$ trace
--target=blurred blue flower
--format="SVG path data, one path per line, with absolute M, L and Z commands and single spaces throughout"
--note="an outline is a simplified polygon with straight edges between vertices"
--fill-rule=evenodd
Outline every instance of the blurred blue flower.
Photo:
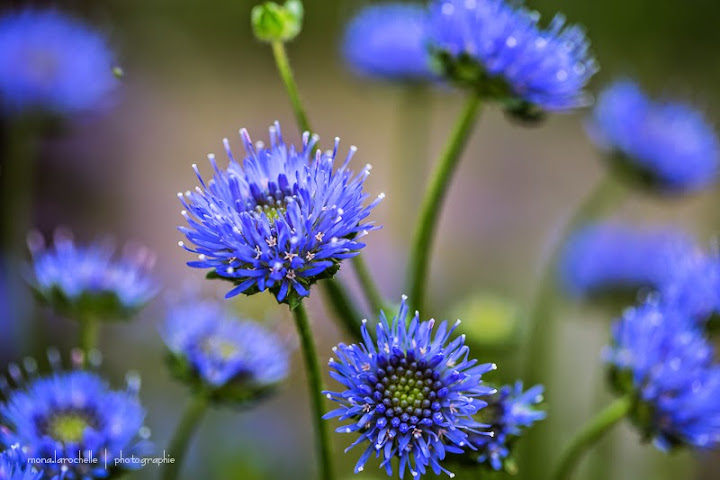
M 711 449 L 720 444 L 720 366 L 714 363 L 715 353 L 710 343 L 686 314 L 656 301 L 652 300 L 638 307 L 627 310 L 621 319 L 614 324 L 612 334 L 612 344 L 607 348 L 605 356 L 611 370 L 611 376 L 618 391 L 633 398 L 636 402 L 632 412 L 632 419 L 647 439 L 651 439 L 658 448 L 664 451 L 677 446 L 687 446 L 700 449 Z
M 238 403 L 250 401 L 272 390 L 287 377 L 289 370 L 289 356 L 288 347 L 277 336 L 256 323 L 239 320 L 217 302 L 197 301 L 177 304 L 170 309 L 163 331 L 163 337 L 170 352 L 170 365 L 173 372 L 182 380 L 211 392 L 214 400 Z
M 477 364 L 477 360 L 468 360 L 469 350 L 464 344 L 464 336 L 449 340 L 459 322 L 450 327 L 443 321 L 433 335 L 434 320 L 420 322 L 417 312 L 411 321 L 407 322 L 408 308 L 404 297 L 397 316 L 390 323 L 382 312 L 376 329 L 378 341 L 373 341 L 364 322 L 362 329 L 364 344 L 345 345 L 341 343 L 334 350 L 339 360 L 330 359 L 331 376 L 347 388 L 341 392 L 326 392 L 328 398 L 341 404 L 340 408 L 327 413 L 324 418 L 338 417 L 347 424 L 338 428 L 338 432 L 355 432 L 360 435 L 350 448 L 359 444 L 368 444 L 355 467 L 355 473 L 362 471 L 371 453 L 382 459 L 381 464 L 391 477 L 393 457 L 399 457 L 400 479 L 407 468 L 414 477 L 424 475 L 428 466 L 437 474 L 442 471 L 449 473 L 440 463 L 447 453 L 462 453 L 465 448 L 470 448 L 468 435 L 488 426 L 478 423 L 471 417 L 488 404 L 477 397 L 493 394 L 495 390 L 482 384 L 482 375 L 496 368 L 493 364 Z
M 546 30 L 538 27 L 539 15 L 523 7 L 500 0 L 434 0 L 430 7 L 430 46 L 446 76 L 467 85 L 488 97 L 508 102 L 513 109 L 538 109 L 542 111 L 565 111 L 584 106 L 591 101 L 584 89 L 589 80 L 599 68 L 589 50 L 589 43 L 583 30 L 577 26 L 567 26 L 563 16 L 557 15 Z
M 659 283 L 658 290 L 664 302 L 685 313 L 699 322 L 707 321 L 712 315 L 720 312 L 720 259 L 717 252 L 707 253 L 700 248 L 685 249 L 667 257 L 667 271 Z
M 47 248 L 41 235 L 35 232 L 31 233 L 28 240 L 33 259 L 33 276 L 30 283 L 40 299 L 58 312 L 78 320 L 90 317 L 102 320 L 130 317 L 148 303 L 158 291 L 158 286 L 149 273 L 155 259 L 153 255 L 146 249 L 135 246 L 127 246 L 121 258 L 115 258 L 113 246 L 107 242 L 99 242 L 85 246 L 77 246 L 68 233 L 58 229 L 55 235 L 53 248 Z
M 135 469 L 141 467 L 141 463 L 115 464 L 115 458 L 144 455 L 149 447 L 147 440 L 139 438 L 145 434 L 143 426 L 145 412 L 138 400 L 139 379 L 131 377 L 125 391 L 114 391 L 95 373 L 87 371 L 67 372 L 58 372 L 46 377 L 35 378 L 9 392 L 6 402 L 0 406 L 0 422 L 6 426 L 1 439 L 6 446 L 18 444 L 48 477 L 63 474 L 65 479 L 107 478 L 125 469 Z M 42 459 L 73 459 L 84 458 L 84 462 L 49 462 Z
M 0 480 L 39 480 L 43 477 L 43 473 L 35 469 L 27 461 L 19 446 L 15 445 L 0 453 Z
M 202 188 L 178 194 L 185 209 L 182 213 L 190 226 L 178 228 L 195 247 L 188 247 L 182 241 L 179 245 L 198 255 L 198 260 L 187 263 L 190 267 L 214 269 L 209 276 L 232 280 L 236 285 L 226 296 L 231 297 L 240 293 L 252 294 L 269 289 L 280 302 L 292 303 L 308 295 L 310 286 L 320 279 L 333 277 L 343 260 L 356 255 L 366 245 L 358 240 L 376 227 L 363 221 L 384 195 L 367 206 L 362 205 L 368 196 L 362 189 L 371 167 L 367 166 L 356 176 L 346 168 L 357 148 L 351 147 L 350 152 L 340 167 L 333 172 L 339 142 L 336 138 L 334 151 L 315 151 L 317 138 L 305 132 L 301 149 L 286 145 L 281 134 L 280 127 L 277 122 L 270 130 L 270 148 L 259 143 L 255 148 L 245 128 L 240 131 L 247 154 L 242 165 L 236 162 L 225 138 L 224 142 L 230 161 L 227 169 L 219 169 L 213 155 L 208 156 L 215 172 L 213 178 L 206 183 L 193 165 Z
M 489 465 L 492 469 L 499 471 L 504 469 L 514 473 L 514 467 L 508 464 L 513 443 L 524 431 L 538 421 L 545 419 L 547 413 L 539 408 L 539 404 L 543 401 L 543 385 L 537 385 L 523 392 L 523 383 L 519 381 L 512 385 L 505 385 L 488 400 L 488 406 L 480 412 L 478 417 L 481 422 L 490 425 L 490 430 L 495 434 L 491 436 L 471 434 L 471 441 L 478 451 L 471 454 L 480 463 Z
M 418 4 L 398 3 L 388 3 L 365 7 L 347 25 L 342 46 L 343 55 L 350 69 L 358 75 L 405 81 L 427 81 L 438 77 L 432 72 L 427 42 L 427 13 L 425 7 Z
M 595 143 L 608 154 L 611 162 L 624 174 L 630 175 L 648 186 L 671 192 L 681 192 L 697 190 L 716 182 L 720 161 L 718 138 L 713 128 L 699 111 L 686 104 L 669 102 L 656 102 L 646 96 L 635 83 L 627 80 L 614 83 L 601 93 L 588 126 L 588 133 Z
M 20 11 L 7 13 L 0 19 L 0 102 L 4 108 L 12 113 L 33 110 L 62 114 L 70 114 L 100 109 L 108 105 L 111 94 L 118 82 L 113 74 L 114 56 L 102 35 L 83 23 L 55 10 L 24 9 Z
M 669 258 L 694 249 L 693 241 L 681 231 L 669 228 L 641 228 L 632 225 L 614 222 L 601 222 L 582 227 L 569 238 L 562 252 L 560 262 L 560 278 L 563 288 L 570 294 L 577 297 L 596 297 L 628 292 L 633 298 L 641 288 L 653 289 L 659 287 L 668 277 Z

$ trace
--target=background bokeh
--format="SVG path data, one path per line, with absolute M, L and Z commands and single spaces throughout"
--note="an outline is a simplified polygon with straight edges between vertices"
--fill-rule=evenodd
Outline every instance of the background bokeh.
M 104 371 L 118 384 L 127 370 L 138 370 L 143 376 L 143 397 L 157 450 L 162 451 L 189 392 L 170 378 L 162 362 L 163 349 L 158 329 L 172 294 L 189 285 L 219 296 L 227 285 L 202 281 L 203 273 L 184 266 L 190 256 L 176 245 L 182 220 L 176 192 L 196 186 L 192 162 L 208 173 L 207 152 L 222 153 L 221 139 L 228 136 L 234 149 L 241 150 L 237 129 L 245 126 L 255 139 L 265 139 L 268 124 L 279 119 L 289 140 L 299 137 L 268 47 L 254 40 L 248 23 L 253 0 L 108 0 L 101 2 L 76 0 L 51 3 L 74 12 L 106 32 L 116 49 L 125 73 L 117 104 L 109 113 L 80 119 L 38 144 L 32 188 L 32 224 L 49 235 L 58 224 L 70 227 L 81 242 L 107 234 L 145 244 L 158 254 L 157 274 L 165 292 L 131 324 L 111 324 L 103 329 Z M 508 122 L 501 112 L 488 108 L 476 129 L 445 207 L 432 267 L 431 307 L 438 318 L 453 316 L 459 302 L 490 291 L 527 308 L 544 258 L 569 213 L 604 174 L 603 164 L 583 131 L 583 114 L 554 116 L 538 128 L 524 128 Z M 411 230 L 429 166 L 439 152 L 464 98 L 450 89 L 431 91 L 422 105 L 408 105 L 408 95 L 398 87 L 354 78 L 343 66 L 338 47 L 343 25 L 365 0 L 307 0 L 304 32 L 288 48 L 303 98 L 324 145 L 339 135 L 344 148 L 357 144 L 356 169 L 369 162 L 374 167 L 367 186 L 371 194 L 386 192 L 387 198 L 372 215 L 385 228 L 369 236 L 365 256 L 387 298 L 399 300 Z M 557 10 L 586 27 L 602 69 L 593 82 L 593 91 L 617 76 L 632 76 L 654 93 L 692 100 L 720 125 L 720 62 L 716 61 L 720 42 L 720 3 L 710 0 L 606 0 L 602 2 L 536 0 L 527 2 L 549 19 Z M 300 356 L 293 363 L 291 381 L 276 398 L 250 411 L 214 410 L 203 423 L 184 467 L 184 478 L 312 478 L 312 439 Z M 590 416 L 607 390 L 596 386 L 604 380 L 599 359 L 611 319 L 606 312 L 570 304 L 563 310 L 563 332 L 557 343 L 556 389 L 549 422 L 556 422 L 565 439 Z M 652 447 L 639 445 L 637 434 L 627 424 L 602 442 L 597 458 L 588 460 L 578 478 L 593 478 L 593 462 L 614 458 L 608 479 L 716 479 L 720 460 L 709 455 L 695 460 L 684 454 L 662 455 Z M 661 199 L 632 193 L 615 216 L 639 223 L 663 223 L 683 226 L 706 242 L 716 237 L 720 224 L 717 212 L 718 189 L 678 199 Z M 75 345 L 75 325 L 28 306 L 21 318 L 10 318 L 7 300 L 0 297 L 0 358 L 5 363 L 54 344 L 64 349 Z M 233 305 L 242 315 L 270 322 L 288 338 L 295 338 L 290 316 L 268 295 L 234 298 Z M 330 346 L 344 339 L 314 293 L 309 307 L 323 358 L 330 356 Z M 500 355 L 478 348 L 478 358 L 499 363 L 496 379 L 514 379 L 520 350 Z M 351 440 L 336 433 L 337 468 L 348 477 L 359 452 L 341 453 Z M 410 110 L 419 124 L 416 136 L 402 128 Z M 150 466 L 133 478 L 156 478 L 158 471 Z M 357 478 L 383 477 L 373 467 Z M 354 284 L 353 272 L 345 266 L 340 275 Z M 31 3 L 5 1 L 4 9 Z M 413 159 L 400 153 L 413 147 Z M 430 135 L 419 134 L 425 121 Z M 470 329 L 473 318 L 462 319 Z

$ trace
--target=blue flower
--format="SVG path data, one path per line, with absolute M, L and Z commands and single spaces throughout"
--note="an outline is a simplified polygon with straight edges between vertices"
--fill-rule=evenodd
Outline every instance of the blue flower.
M 33 258 L 33 276 L 30 283 L 40 299 L 60 313 L 78 319 L 91 317 L 102 320 L 118 318 L 128 318 L 147 304 L 157 292 L 158 286 L 148 273 L 154 262 L 154 257 L 147 249 L 129 246 L 120 258 L 115 258 L 113 246 L 105 241 L 83 246 L 76 245 L 68 233 L 58 230 L 55 235 L 53 248 L 47 248 L 41 235 L 34 233 L 30 235 L 28 241 Z
M 667 272 L 659 283 L 658 289 L 664 302 L 685 313 L 696 320 L 700 325 L 714 315 L 720 312 L 720 259 L 716 251 L 708 253 L 698 248 L 694 248 L 681 251 L 667 257 Z
M 646 96 L 636 84 L 630 81 L 619 81 L 608 87 L 599 97 L 588 127 L 589 134 L 595 143 L 608 154 L 609 161 L 623 173 L 629 175 L 647 186 L 670 192 L 684 192 L 702 189 L 716 181 L 720 163 L 718 138 L 714 130 L 701 113 L 687 104 L 671 102 L 656 102 Z
M 381 464 L 392 477 L 392 461 L 395 456 L 399 458 L 400 479 L 408 469 L 413 476 L 425 474 L 429 465 L 436 474 L 442 471 L 450 473 L 439 464 L 447 453 L 462 453 L 465 448 L 475 448 L 468 443 L 468 436 L 487 426 L 477 422 L 471 417 L 488 404 L 478 398 L 496 391 L 482 384 L 481 375 L 496 368 L 493 364 L 477 365 L 477 361 L 468 359 L 469 351 L 462 336 L 449 340 L 459 322 L 450 327 L 443 321 L 433 335 L 434 320 L 421 322 L 417 313 L 411 321 L 407 321 L 408 309 L 404 297 L 397 316 L 390 323 L 382 312 L 376 329 L 378 341 L 373 341 L 364 322 L 362 329 L 364 344 L 340 345 L 333 349 L 338 358 L 330 360 L 331 376 L 347 389 L 341 392 L 326 392 L 327 397 L 341 404 L 340 408 L 327 413 L 324 418 L 338 417 L 347 424 L 338 428 L 339 432 L 354 432 L 360 435 L 350 448 L 362 443 L 368 445 L 355 466 L 355 473 L 362 471 L 371 453 L 382 459 Z
M 111 95 L 118 82 L 113 74 L 114 56 L 103 37 L 90 27 L 55 10 L 26 9 L 5 14 L 0 20 L 0 104 L 12 113 L 33 110 L 62 114 L 70 114 L 99 109 L 107 106 Z
M 560 275 L 563 288 L 572 295 L 578 297 L 596 297 L 626 293 L 634 297 L 640 289 L 656 289 L 668 276 L 669 259 L 694 248 L 692 240 L 682 232 L 669 228 L 641 228 L 622 223 L 604 222 L 584 226 L 572 235 L 565 246 L 560 258 Z
M 650 301 L 638 307 L 627 310 L 623 316 L 613 327 L 612 343 L 606 351 L 605 356 L 610 368 L 615 387 L 622 394 L 629 395 L 635 400 L 631 415 L 633 421 L 646 439 L 652 439 L 655 445 L 663 451 L 679 446 L 687 446 L 700 449 L 709 449 L 720 445 L 720 366 L 714 363 L 715 353 L 710 343 L 686 314 L 656 301 Z
M 598 68 L 595 60 L 589 52 L 589 45 L 583 30 L 576 26 L 567 26 L 563 16 L 557 15 L 546 30 L 538 27 L 539 15 L 522 7 L 508 4 L 503 0 L 435 0 L 430 7 L 430 46 L 445 75 L 458 82 L 478 91 L 485 96 L 504 102 L 517 113 L 537 111 L 565 111 L 588 105 L 590 99 L 584 88 Z
M 235 161 L 226 139 L 224 144 L 231 162 L 226 169 L 218 168 L 213 155 L 208 156 L 215 172 L 213 178 L 206 183 L 193 165 L 201 185 L 195 191 L 177 194 L 186 210 L 182 212 L 189 226 L 178 228 L 195 247 L 188 247 L 182 241 L 179 245 L 198 255 L 198 260 L 187 263 L 192 267 L 213 269 L 211 276 L 230 280 L 237 285 L 226 295 L 231 297 L 240 293 L 252 294 L 269 289 L 280 302 L 292 303 L 308 295 L 310 286 L 320 279 L 332 277 L 338 269 L 342 260 L 357 255 L 364 245 L 358 240 L 376 227 L 363 221 L 384 195 L 367 206 L 362 206 L 368 195 L 362 190 L 371 167 L 367 166 L 356 176 L 346 168 L 356 150 L 353 146 L 342 165 L 333 172 L 339 142 L 336 138 L 334 151 L 322 152 L 316 149 L 317 138 L 305 132 L 301 149 L 286 145 L 281 134 L 280 127 L 277 122 L 270 130 L 270 147 L 254 146 L 246 130 L 240 131 L 247 154 L 242 165 Z
M 4 404 L 0 406 L 0 422 L 7 427 L 1 439 L 5 445 L 19 445 L 48 477 L 63 474 L 65 479 L 79 479 L 106 478 L 126 468 L 139 468 L 140 464 L 127 464 L 115 465 L 115 458 L 141 455 L 147 452 L 148 442 L 139 438 L 145 435 L 143 424 L 145 413 L 137 397 L 139 382 L 137 378 L 130 379 L 126 391 L 114 391 L 96 373 L 87 371 L 58 372 L 46 377 L 34 378 L 10 391 Z M 70 462 L 64 459 L 80 459 L 86 460 Z
M 342 51 L 349 68 L 358 75 L 405 81 L 427 81 L 437 78 L 431 68 L 430 55 L 427 46 L 427 13 L 425 8 L 420 5 L 401 3 L 389 3 L 385 4 L 369 6 L 360 11 L 347 26 L 343 42 Z
M 543 400 L 543 385 L 537 385 L 523 392 L 523 383 L 519 381 L 512 385 L 503 386 L 488 401 L 489 405 L 480 412 L 479 419 L 484 423 L 490 425 L 490 430 L 495 434 L 492 436 L 471 434 L 471 441 L 479 452 L 471 454 L 480 463 L 489 465 L 493 469 L 497 471 L 504 469 L 509 470 L 512 474 L 514 466 L 508 461 L 514 441 L 523 434 L 524 430 L 532 426 L 535 422 L 545 419 L 547 413 L 537 407 Z
M 256 323 L 240 320 L 231 314 L 220 303 L 207 301 L 193 301 L 175 305 L 169 312 L 162 335 L 171 354 L 169 358 L 172 371 L 182 380 L 210 392 L 214 400 L 238 403 L 250 401 L 270 392 L 287 377 L 289 370 L 289 349 L 277 336 Z
M 0 453 L 0 480 L 39 480 L 43 477 L 43 473 L 33 468 L 28 462 L 19 446 L 15 445 Z

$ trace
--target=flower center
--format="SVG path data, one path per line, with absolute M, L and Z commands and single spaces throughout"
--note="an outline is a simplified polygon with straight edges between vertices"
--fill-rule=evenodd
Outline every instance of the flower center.
M 208 337 L 203 344 L 203 349 L 206 353 L 213 354 L 219 354 L 223 360 L 227 360 L 236 355 L 239 351 L 237 345 L 227 340 L 216 337 Z
M 46 430 L 47 434 L 56 440 L 66 443 L 77 443 L 82 441 L 85 429 L 91 426 L 88 417 L 83 413 L 72 411 L 68 411 L 53 415 L 48 422 Z
M 391 355 L 387 360 L 385 368 L 379 368 L 376 373 L 377 382 L 370 385 L 374 390 L 374 396 L 378 403 L 375 412 L 385 417 L 392 427 L 397 428 L 403 433 L 418 428 L 422 425 L 431 425 L 433 416 L 442 408 L 438 400 L 444 395 L 438 393 L 445 386 L 440 379 L 440 373 L 429 367 L 425 360 L 414 361 L 414 355 L 411 353 L 406 355 Z
M 279 202 L 274 202 L 274 200 L 272 204 L 259 204 L 255 207 L 255 211 L 259 214 L 264 213 L 267 217 L 270 224 L 273 225 L 277 219 L 281 218 L 285 213 L 286 209 L 284 205 Z

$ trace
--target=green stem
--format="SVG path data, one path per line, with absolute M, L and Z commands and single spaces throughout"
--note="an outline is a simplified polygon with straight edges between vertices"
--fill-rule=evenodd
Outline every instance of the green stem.
M 320 282 L 321 287 L 326 301 L 330 307 L 337 321 L 340 323 L 347 333 L 357 339 L 362 339 L 361 330 L 363 316 L 357 311 L 346 290 L 339 279 L 335 278 Z
M 604 215 L 619 201 L 623 198 L 622 191 L 611 175 L 607 175 L 586 197 L 563 227 L 553 244 L 550 256 L 543 266 L 539 284 L 530 314 L 527 338 L 528 342 L 523 379 L 530 384 L 544 383 L 549 395 L 551 394 L 550 378 L 556 346 L 555 342 L 559 321 L 555 312 L 559 299 L 556 281 L 556 267 L 562 250 L 569 236 L 579 227 Z M 532 472 L 540 479 L 547 465 L 547 454 L 552 442 L 548 440 L 552 425 L 548 423 L 537 427 L 528 433 L 525 443 L 526 456 L 523 471 Z M 549 405 L 553 405 L 552 401 L 548 400 Z
M 576 435 L 565 450 L 562 456 L 558 467 L 553 476 L 553 480 L 566 480 L 570 478 L 574 469 L 584 453 L 590 448 L 607 432 L 616 424 L 629 414 L 633 405 L 632 399 L 628 397 L 622 397 L 611 404 L 599 413 L 580 431 Z
M 308 117 L 301 101 L 298 89 L 283 41 L 274 41 L 271 45 L 277 69 L 283 81 L 294 112 L 297 124 L 301 131 L 312 131 Z M 326 295 L 330 301 L 334 311 L 338 314 L 338 319 L 344 324 L 349 321 L 357 322 L 361 318 L 354 313 L 357 311 L 347 293 L 341 285 L 336 283 L 331 287 L 327 285 L 334 280 L 324 282 L 327 288 L 331 288 L 341 297 Z M 369 304 L 374 306 L 376 301 L 381 296 L 374 297 L 378 290 L 369 274 L 365 279 L 361 278 L 361 284 Z M 363 259 L 359 259 L 354 262 L 359 276 L 368 271 L 363 263 Z M 352 319 L 348 318 L 349 313 L 353 315 Z M 362 268 L 366 272 L 359 272 Z
M 480 94 L 473 94 L 468 100 L 452 132 L 449 140 L 431 176 L 430 184 L 423 201 L 413 238 L 413 242 L 409 258 L 408 279 L 410 286 L 410 301 L 416 310 L 423 312 L 425 297 L 426 280 L 432 246 L 432 242 L 442 205 L 453 175 L 480 111 L 481 99 Z
M 80 346 L 82 350 L 86 366 L 89 362 L 91 352 L 96 348 L 97 344 L 100 324 L 94 317 L 86 317 L 81 320 L 79 326 L 80 332 Z
M 207 395 L 201 392 L 194 394 L 187 406 L 173 435 L 167 450 L 167 455 L 175 461 L 172 463 L 166 463 L 162 475 L 162 480 L 174 480 L 178 477 L 181 465 L 190 442 L 199 425 L 200 422 L 208 408 L 209 403 L 209 399 Z
M 297 329 L 301 342 L 302 352 L 305 364 L 316 436 L 317 459 L 320 466 L 320 472 L 319 479 L 324 480 L 330 480 L 334 478 L 332 471 L 332 452 L 330 440 L 325 423 L 322 418 L 324 413 L 323 400 L 323 389 L 321 373 L 309 321 L 304 306 L 300 303 L 293 311 Z
M 530 317 L 529 336 L 530 343 L 526 360 L 525 377 L 526 381 L 534 383 L 542 380 L 542 374 L 545 370 L 552 353 L 553 328 L 549 328 L 550 324 L 555 323 L 556 317 L 553 313 L 558 297 L 555 270 L 560 255 L 570 235 L 584 224 L 591 222 L 604 215 L 622 196 L 617 184 L 612 176 L 607 176 L 587 196 L 575 211 L 569 220 L 564 226 L 553 245 L 551 253 L 542 270 L 540 285 L 536 293 Z
M 297 123 L 301 131 L 312 131 L 310 125 L 307 115 L 301 102 L 297 85 L 295 81 L 292 69 L 290 65 L 284 43 L 280 41 L 273 41 L 271 45 L 277 68 L 280 75 L 284 83 L 293 108 Z
M 391 205 L 395 231 L 404 233 L 411 230 L 414 226 L 414 213 L 422 201 L 423 190 L 416 186 L 425 184 L 428 171 L 429 155 L 429 144 L 432 137 L 430 130 L 432 117 L 431 110 L 432 104 L 431 100 L 430 87 L 424 84 L 415 84 L 406 87 L 400 92 L 397 110 L 397 123 L 394 147 L 394 157 L 397 161 L 389 162 L 393 177 L 393 201 Z
M 378 289 L 368 268 L 367 264 L 362 256 L 359 255 L 352 259 L 358 279 L 370 306 L 373 316 L 378 315 L 384 306 L 384 300 Z

